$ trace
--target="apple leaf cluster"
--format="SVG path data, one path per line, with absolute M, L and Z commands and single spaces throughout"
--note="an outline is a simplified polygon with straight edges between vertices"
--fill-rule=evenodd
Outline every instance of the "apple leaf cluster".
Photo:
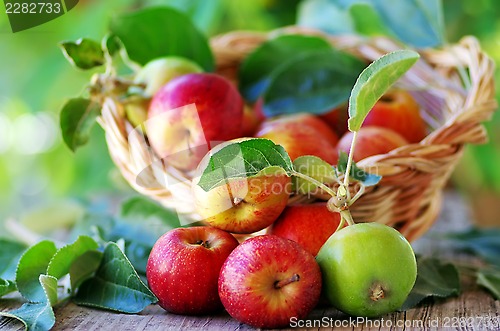
M 265 42 L 257 48 L 243 61 L 239 74 L 239 88 L 243 96 L 251 102 L 263 97 L 263 110 L 266 116 L 271 116 L 308 111 L 315 114 L 321 114 L 346 102 L 358 75 L 367 66 L 364 62 L 349 54 L 333 48 L 325 39 L 319 37 L 295 35 L 282 35 Z
M 0 312 L 0 316 L 15 318 L 22 322 L 28 330 L 48 330 L 55 324 L 55 318 L 53 307 L 70 299 L 81 305 L 96 307 L 127 313 L 136 313 L 141 311 L 150 304 L 156 302 L 156 298 L 142 281 L 132 265 L 117 244 L 112 242 L 100 243 L 88 236 L 79 236 L 75 241 L 57 248 L 55 241 L 44 240 L 28 248 L 23 247 L 23 254 L 19 256 L 22 245 L 3 239 L 1 252 L 4 260 L 11 266 L 17 261 L 14 277 L 10 271 L 11 267 L 5 270 L 0 279 L 0 294 L 4 295 L 16 290 L 20 293 L 27 302 L 17 309 L 6 312 Z M 18 247 L 13 250 L 6 250 L 5 247 Z

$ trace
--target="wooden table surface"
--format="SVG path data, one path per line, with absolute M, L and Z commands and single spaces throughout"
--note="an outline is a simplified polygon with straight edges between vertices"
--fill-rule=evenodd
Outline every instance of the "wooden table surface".
M 473 280 L 462 277 L 462 293 L 458 297 L 442 300 L 437 300 L 407 311 L 390 314 L 378 319 L 366 320 L 358 320 L 347 316 L 332 308 L 317 308 L 309 316 L 309 323 L 317 323 L 309 329 L 358 330 L 500 330 L 500 301 L 496 301 L 482 289 L 475 285 Z M 111 330 L 115 331 L 130 330 L 177 330 L 196 329 L 217 330 L 253 329 L 233 319 L 226 313 L 212 316 L 191 317 L 169 314 L 157 306 L 150 306 L 138 315 L 120 314 L 77 306 L 71 303 L 55 309 L 56 323 L 53 330 Z M 440 249 L 439 255 L 457 261 L 471 262 L 471 258 L 463 255 L 455 255 L 436 239 L 432 239 L 432 233 L 464 230 L 470 226 L 470 211 L 465 203 L 457 193 L 446 192 L 441 216 L 428 234 L 412 244 L 416 252 L 423 255 L 436 254 L 436 250 Z M 23 330 L 23 325 L 15 320 L 0 317 L 0 330 Z M 21 305 L 20 299 L 12 298 L 0 300 L 0 310 L 9 310 Z

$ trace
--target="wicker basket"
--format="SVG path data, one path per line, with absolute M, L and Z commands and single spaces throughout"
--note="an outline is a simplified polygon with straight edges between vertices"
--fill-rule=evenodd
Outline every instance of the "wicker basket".
M 359 162 L 360 167 L 382 175 L 383 179 L 377 186 L 368 188 L 364 195 L 352 206 L 352 215 L 356 222 L 375 221 L 396 227 L 410 240 L 414 240 L 428 230 L 437 216 L 440 209 L 443 188 L 463 153 L 465 143 L 484 143 L 487 139 L 485 129 L 481 123 L 489 119 L 497 106 L 494 97 L 494 62 L 481 51 L 477 39 L 465 36 L 459 43 L 439 50 L 427 49 L 420 52 L 422 59 L 398 83 L 410 90 L 421 107 L 422 114 L 432 132 L 419 143 L 401 147 L 387 154 L 370 157 Z M 158 201 L 166 207 L 175 208 L 181 214 L 198 220 L 190 192 L 192 174 L 182 172 L 163 163 L 150 148 L 145 138 L 131 127 L 125 118 L 122 105 L 111 98 L 106 98 L 99 122 L 106 132 L 106 139 L 112 159 L 131 186 L 140 193 Z M 384 54 L 403 47 L 392 40 L 385 38 L 366 39 L 352 36 L 332 37 L 313 30 L 291 27 L 266 34 L 249 32 L 234 32 L 214 38 L 210 43 L 216 59 L 217 72 L 235 81 L 240 63 L 246 55 L 263 42 L 275 35 L 285 33 L 319 35 L 329 40 L 335 46 L 371 62 Z

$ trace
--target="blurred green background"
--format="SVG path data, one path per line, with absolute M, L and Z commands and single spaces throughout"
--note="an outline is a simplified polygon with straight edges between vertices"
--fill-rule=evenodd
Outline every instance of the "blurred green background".
M 110 16 L 150 5 L 171 5 L 187 13 L 207 36 L 237 29 L 252 30 L 269 30 L 280 26 L 294 24 L 300 0 L 105 0 L 82 0 L 73 10 L 55 20 L 38 27 L 12 34 L 4 9 L 0 15 L 0 226 L 8 219 L 20 220 L 33 229 L 44 231 L 73 222 L 82 212 L 84 207 L 106 208 L 110 201 L 120 200 L 133 193 L 113 165 L 108 154 L 102 129 L 95 125 L 90 143 L 73 154 L 62 142 L 58 122 L 59 110 L 66 99 L 79 95 L 92 73 L 79 71 L 69 66 L 57 46 L 58 42 L 86 37 L 98 40 L 104 36 Z M 485 225 L 500 224 L 500 132 L 500 114 L 496 113 L 494 120 L 487 124 L 491 142 L 486 145 L 469 147 L 453 178 L 453 184 L 473 203 L 476 222 Z M 461 36 L 472 34 L 478 37 L 485 51 L 500 65 L 500 0 L 443 0 L 446 35 L 448 42 L 458 41 Z M 6 231 L 0 227 L 2 235 Z M 500 93 L 497 87 L 497 100 Z

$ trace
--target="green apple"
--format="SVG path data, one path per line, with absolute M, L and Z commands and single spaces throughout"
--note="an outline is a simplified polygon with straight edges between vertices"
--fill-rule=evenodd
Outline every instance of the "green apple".
M 134 80 L 134 84 L 144 84 L 145 86 L 143 95 L 147 97 L 151 97 L 164 85 L 173 79 L 180 76 L 191 73 L 198 73 L 203 72 L 203 69 L 196 63 L 188 59 L 175 56 L 166 56 L 168 57 L 163 57 L 152 60 L 146 64 L 144 66 L 137 74 Z
M 332 235 L 321 248 L 316 259 L 322 271 L 324 293 L 332 305 L 343 312 L 354 316 L 377 317 L 394 311 L 402 306 L 413 287 L 416 280 L 417 270 L 415 255 L 408 241 L 396 230 L 388 226 L 377 223 L 359 223 L 342 229 Z

